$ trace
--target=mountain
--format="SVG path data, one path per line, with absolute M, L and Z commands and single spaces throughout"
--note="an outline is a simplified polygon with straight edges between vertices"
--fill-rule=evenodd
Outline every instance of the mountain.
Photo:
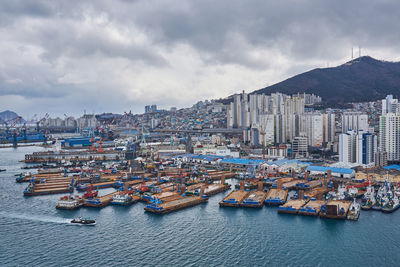
M 254 93 L 260 93 L 269 94 L 275 92 L 279 92 L 287 94 L 306 93 L 312 93 L 321 96 L 326 105 L 331 107 L 340 106 L 346 103 L 353 102 L 357 102 L 372 101 L 385 98 L 388 93 L 400 98 L 400 62 L 392 62 L 377 60 L 368 56 L 363 56 L 336 67 L 328 68 L 318 68 L 295 76 L 273 85 L 253 92 Z
M 0 122 L 11 122 L 15 120 L 15 119 L 19 117 L 20 116 L 16 113 L 12 111 L 8 110 L 5 111 L 1 112 L 0 113 Z M 21 117 L 20 123 L 21 122 L 25 122 Z

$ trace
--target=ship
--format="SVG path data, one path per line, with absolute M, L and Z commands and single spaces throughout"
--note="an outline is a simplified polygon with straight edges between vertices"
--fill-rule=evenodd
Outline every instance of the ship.
M 388 204 L 387 204 L 382 208 L 382 212 L 387 213 L 391 213 L 398 209 L 400 206 L 399 200 L 397 196 L 395 194 L 394 197 L 390 200 Z
M 371 210 L 373 206 L 374 206 L 376 201 L 375 196 L 375 191 L 374 187 L 370 184 L 369 185 L 367 188 L 367 190 L 363 197 L 363 201 L 364 203 L 361 207 L 362 210 Z
M 83 206 L 83 199 L 78 196 L 72 197 L 74 196 L 64 196 L 60 198 L 56 207 L 56 209 L 74 210 L 82 206 Z
M 377 193 L 376 200 L 375 204 L 372 207 L 373 210 L 381 211 L 383 207 L 389 204 L 389 196 L 390 198 L 393 194 L 391 190 L 390 185 L 389 178 L 386 178 L 386 180 L 384 184 L 379 188 Z
M 352 204 L 350 206 L 347 217 L 348 220 L 358 220 L 360 213 L 360 205 L 357 201 L 356 203 L 356 199 L 354 197 Z
M 346 198 L 346 194 L 347 190 L 345 186 L 341 184 L 340 186 L 339 184 L 339 188 L 338 186 L 336 197 L 335 195 L 334 200 L 345 200 Z
M 131 193 L 123 192 L 122 191 L 114 194 L 112 199 L 111 202 L 112 205 L 120 205 L 127 206 L 132 204 L 140 199 L 140 197 L 138 196 L 136 196 Z

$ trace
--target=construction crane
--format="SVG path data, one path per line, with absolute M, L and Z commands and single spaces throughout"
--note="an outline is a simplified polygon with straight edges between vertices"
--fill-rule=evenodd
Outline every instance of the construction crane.
M 38 134 L 40 131 L 40 123 L 41 123 L 45 121 L 49 118 L 49 114 L 47 112 L 44 117 L 37 121 L 36 122 L 36 129 Z
M 5 128 L 6 137 L 10 136 L 9 135 L 9 131 L 11 127 L 12 129 L 22 118 L 21 116 L 17 116 L 19 117 L 15 118 L 5 121 L 2 122 L 3 125 L 4 123 L 6 130 Z

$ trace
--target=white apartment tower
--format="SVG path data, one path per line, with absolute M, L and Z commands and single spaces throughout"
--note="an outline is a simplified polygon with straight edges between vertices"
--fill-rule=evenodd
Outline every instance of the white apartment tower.
M 388 113 L 380 117 L 379 127 L 380 137 L 379 147 L 381 152 L 387 152 L 387 160 L 392 161 L 396 161 L 400 160 L 400 114 Z

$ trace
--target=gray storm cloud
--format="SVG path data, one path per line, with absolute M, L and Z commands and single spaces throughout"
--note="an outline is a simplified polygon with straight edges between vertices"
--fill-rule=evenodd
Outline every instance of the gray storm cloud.
M 400 18 L 400 2 L 395 1 L 199 1 L 4 1 L 0 3 L 0 107 L 17 111 L 23 115 L 41 112 L 79 114 L 84 110 L 99 112 L 105 111 L 118 112 L 129 110 L 141 113 L 144 105 L 154 103 L 162 107 L 179 106 L 189 106 L 200 100 L 223 97 L 242 90 L 252 91 L 313 68 L 339 64 L 349 59 L 352 46 L 361 46 L 363 52 L 379 59 L 396 60 L 400 59 L 398 27 Z

